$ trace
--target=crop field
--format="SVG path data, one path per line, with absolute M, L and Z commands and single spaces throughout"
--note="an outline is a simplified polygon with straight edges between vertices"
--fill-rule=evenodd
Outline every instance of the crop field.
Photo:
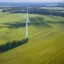
M 46 15 L 32 14 L 27 15 L 29 16 L 29 28 L 28 26 L 29 30 L 29 33 L 28 42 L 23 44 L 19 46 L 4 52 L 0 53 L 0 64 L 64 64 L 64 17 L 58 16 Z M 0 45 L 3 45 L 7 43 L 7 42 L 18 41 L 25 39 L 26 38 L 25 34 L 26 36 L 26 29 L 25 25 L 26 19 L 26 14 L 18 13 L 11 14 L 6 12 L 1 12 L 0 10 Z
M 54 10 L 64 11 L 64 8 L 60 7 L 42 7 L 39 9 L 43 9 Z

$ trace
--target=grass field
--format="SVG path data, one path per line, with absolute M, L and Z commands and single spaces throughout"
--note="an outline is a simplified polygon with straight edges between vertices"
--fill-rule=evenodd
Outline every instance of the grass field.
M 5 52 L 1 54 L 0 55 L 0 64 L 64 64 L 64 17 L 56 16 L 46 15 L 30 14 L 29 13 L 29 18 L 30 22 L 29 27 L 29 41 L 27 43 L 15 48 Z M 8 42 L 12 42 L 14 40 L 18 41 L 24 39 L 25 37 L 25 22 L 26 14 L 14 14 L 4 13 L 0 12 L 0 45 L 2 45 Z
M 57 11 L 55 10 L 60 11 L 64 11 L 64 8 L 60 7 L 42 7 L 39 9 L 45 9 L 50 10 L 54 10 Z

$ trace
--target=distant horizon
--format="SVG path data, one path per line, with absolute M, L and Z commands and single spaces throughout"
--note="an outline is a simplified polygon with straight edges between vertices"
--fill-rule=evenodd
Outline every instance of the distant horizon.
M 64 2 L 0 2 L 1 3 L 64 3 Z
M 53 3 L 57 3 L 57 2 L 61 3 L 62 2 L 63 4 L 64 0 L 0 0 L 0 3 L 51 3 L 49 2 Z

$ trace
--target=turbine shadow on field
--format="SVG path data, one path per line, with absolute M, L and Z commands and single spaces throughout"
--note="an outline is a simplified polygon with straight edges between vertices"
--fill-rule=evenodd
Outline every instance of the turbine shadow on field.
M 55 22 L 50 21 L 46 21 L 49 23 L 60 24 L 64 24 L 64 21 L 60 22 L 55 21 Z
M 15 22 L 11 23 L 2 23 L 5 25 L 3 26 L 11 29 L 16 28 L 25 27 L 26 24 L 24 23 L 18 22 Z
M 30 25 L 38 26 L 47 27 L 52 27 L 46 22 L 45 22 L 44 18 L 38 17 L 32 17 L 34 18 L 29 18 L 30 20 Z
M 6 44 L 0 45 L 0 53 L 3 53 L 12 49 L 24 44 L 28 42 L 28 39 L 24 38 L 26 39 L 24 39 L 20 41 L 7 42 Z
M 9 31 L 8 31 L 2 35 L 0 35 L 1 36 L 7 35 L 9 33 L 15 30 L 16 28 L 25 27 L 27 25 L 25 23 L 17 22 L 14 22 L 10 23 L 1 23 L 4 25 L 0 27 L 1 28 L 6 27 L 4 28 L 9 28 Z
M 43 19 L 45 18 L 37 17 L 33 17 L 29 18 L 30 22 L 29 25 L 37 26 L 46 27 L 52 27 Z M 1 23 L 4 25 L 1 27 L 0 28 L 4 27 L 12 29 L 16 28 L 15 29 L 17 28 L 24 27 L 26 26 L 26 25 L 25 21 L 24 23 L 20 22 L 13 22 L 9 23 Z

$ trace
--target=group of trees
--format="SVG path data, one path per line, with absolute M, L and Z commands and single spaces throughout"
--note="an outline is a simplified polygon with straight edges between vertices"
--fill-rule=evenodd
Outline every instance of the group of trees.
M 37 7 L 30 8 L 29 6 L 29 13 L 34 14 L 39 14 L 50 15 L 63 16 L 64 18 L 64 12 L 61 11 L 63 10 L 52 10 L 44 9 L 40 9 Z M 1 10 L 4 12 L 15 13 L 26 13 L 26 7 L 12 7 L 10 8 L 5 9 Z
M 7 42 L 6 44 L 0 45 L 0 53 L 7 51 L 14 48 L 23 44 L 27 43 L 28 40 L 26 39 L 22 39 L 24 40 L 19 41 Z

